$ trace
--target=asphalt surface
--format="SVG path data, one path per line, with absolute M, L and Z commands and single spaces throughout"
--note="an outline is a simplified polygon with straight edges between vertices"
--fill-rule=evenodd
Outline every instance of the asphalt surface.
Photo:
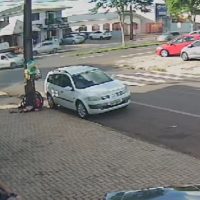
M 52 55 L 42 55 L 38 58 L 36 58 L 36 62 L 38 66 L 41 71 L 43 78 L 46 76 L 47 72 L 55 68 L 63 66 L 74 65 L 80 65 L 82 64 L 87 65 L 91 65 L 99 67 L 104 69 L 105 70 L 115 71 L 114 65 L 113 63 L 118 60 L 123 58 L 124 55 L 132 54 L 136 54 L 136 56 L 141 56 L 147 53 L 147 52 L 151 53 L 155 51 L 155 47 L 143 47 L 141 48 L 130 49 L 119 51 L 115 51 L 97 54 L 88 55 L 80 56 L 75 56 L 75 52 L 70 52 L 60 53 Z M 3 88 L 19 82 L 22 82 L 23 78 L 23 70 L 22 68 L 19 68 L 15 69 L 4 69 L 0 70 L 0 88 Z
M 164 146 L 168 148 L 200 158 L 200 148 L 199 144 L 200 136 L 200 109 L 199 105 L 200 99 L 200 88 L 193 87 L 182 85 L 173 85 L 144 93 L 132 93 L 132 102 L 128 108 L 104 114 L 90 117 L 90 120 L 120 131 L 124 134 L 134 138 L 138 138 L 155 144 Z

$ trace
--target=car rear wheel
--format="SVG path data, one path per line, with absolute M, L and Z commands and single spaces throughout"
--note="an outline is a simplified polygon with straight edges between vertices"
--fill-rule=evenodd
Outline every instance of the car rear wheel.
M 54 101 L 52 96 L 49 94 L 47 94 L 47 98 L 48 104 L 51 109 L 55 109 L 56 107 L 56 105 Z
M 93 37 L 91 36 L 90 35 L 89 39 L 93 40 Z
M 76 105 L 77 111 L 78 116 L 83 119 L 87 118 L 88 114 L 87 110 L 83 103 L 80 101 L 78 101 Z
M 166 50 L 162 50 L 160 54 L 161 54 L 162 57 L 168 57 L 169 56 L 169 52 Z
M 56 48 L 54 48 L 52 53 L 54 54 L 57 53 L 58 49 Z
M 181 57 L 183 60 L 184 61 L 188 61 L 189 59 L 188 54 L 185 52 L 184 51 L 181 55 Z
M 38 55 L 38 52 L 37 51 L 33 51 L 33 55 L 36 56 Z
M 10 68 L 14 69 L 15 67 L 16 69 L 17 65 L 16 63 L 11 63 L 10 66 Z

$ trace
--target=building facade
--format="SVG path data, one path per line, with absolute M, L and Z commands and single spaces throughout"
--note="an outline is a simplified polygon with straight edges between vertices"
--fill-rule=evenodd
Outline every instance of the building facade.
M 34 9 L 32 15 L 32 23 L 33 27 L 36 27 L 41 30 L 39 31 L 33 31 L 33 40 L 37 43 L 47 39 L 51 39 L 55 38 L 59 40 L 62 38 L 65 33 L 65 32 L 69 30 L 69 25 L 67 21 L 62 17 L 62 11 L 66 8 L 46 8 L 48 9 L 42 8 L 36 8 L 38 9 Z
M 79 15 L 73 15 L 68 17 L 69 24 L 73 31 L 82 30 L 90 32 L 97 31 L 106 31 L 104 30 L 112 31 L 113 33 L 117 32 L 116 33 L 121 31 L 120 25 L 119 16 L 116 12 L 111 12 L 107 13 L 98 13 L 93 15 L 89 14 Z M 134 32 L 135 34 L 144 33 L 146 32 L 146 24 L 151 22 L 153 21 L 135 13 L 133 13 Z M 126 35 L 130 35 L 130 15 L 128 12 L 125 16 L 125 20 L 124 29 Z

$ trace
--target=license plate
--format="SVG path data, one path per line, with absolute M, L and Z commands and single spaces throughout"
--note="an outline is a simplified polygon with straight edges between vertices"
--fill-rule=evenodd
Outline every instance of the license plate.
M 113 101 L 109 104 L 112 106 L 116 105 L 121 103 L 123 101 L 120 99 Z

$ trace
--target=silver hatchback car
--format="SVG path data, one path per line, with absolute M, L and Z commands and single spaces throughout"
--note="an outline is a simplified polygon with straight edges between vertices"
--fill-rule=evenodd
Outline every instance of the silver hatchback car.
M 181 52 L 181 58 L 185 61 L 192 59 L 200 59 L 200 40 L 197 40 L 195 41 L 191 44 L 183 48 Z

